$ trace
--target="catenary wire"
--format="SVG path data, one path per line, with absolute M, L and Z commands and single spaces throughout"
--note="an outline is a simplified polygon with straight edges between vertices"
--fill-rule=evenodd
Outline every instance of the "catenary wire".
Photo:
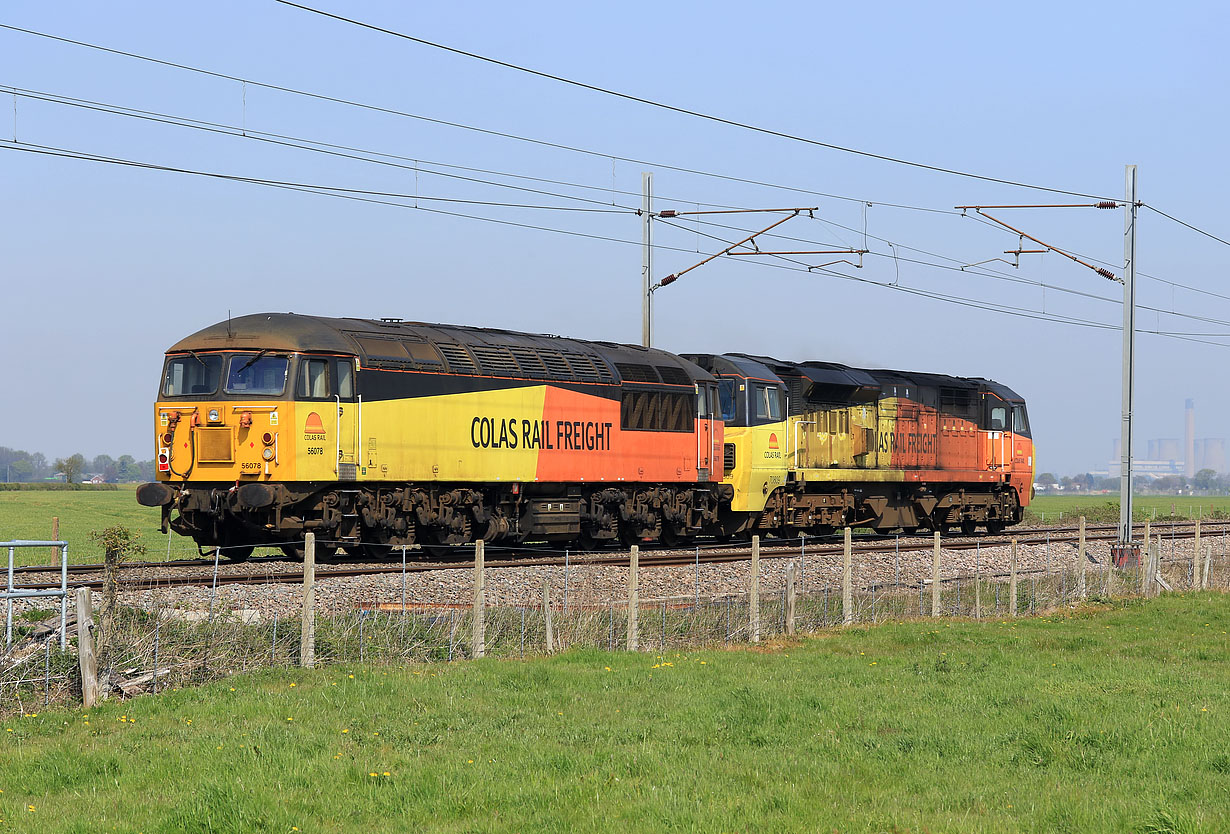
M 453 47 L 287 0 L 274 0 L 279 3 L 328 18 L 459 55 L 561 83 L 669 111 L 745 130 L 788 140 L 910 167 L 956 176 L 1017 187 L 1106 201 L 1110 198 L 1011 180 L 928 164 L 831 143 L 685 108 L 559 76 Z
M 171 61 L 0 22 L 0 28 L 45 39 L 228 81 L 322 101 L 425 122 L 505 139 L 513 140 L 598 158 L 717 179 L 725 181 L 839 200 L 914 211 L 943 214 L 959 214 L 951 209 L 870 200 L 697 169 L 599 151 L 431 117 L 392 108 L 251 79 Z

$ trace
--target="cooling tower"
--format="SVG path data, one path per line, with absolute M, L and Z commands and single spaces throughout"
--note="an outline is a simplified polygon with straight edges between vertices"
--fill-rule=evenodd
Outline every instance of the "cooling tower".
M 1196 457 L 1194 445 L 1194 399 L 1186 399 L 1185 404 L 1185 476 L 1191 478 L 1196 473 Z

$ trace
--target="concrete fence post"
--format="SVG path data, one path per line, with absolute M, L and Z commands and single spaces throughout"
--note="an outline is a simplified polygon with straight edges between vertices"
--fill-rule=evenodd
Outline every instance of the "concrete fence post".
M 752 539 L 752 550 L 749 571 L 749 630 L 751 642 L 759 642 L 761 637 L 760 608 L 759 580 L 760 568 L 760 535 L 754 535 Z
M 1146 539 L 1146 545 L 1139 562 L 1138 593 L 1143 596 L 1148 596 L 1150 585 L 1152 584 L 1150 571 L 1153 564 L 1153 559 L 1154 545 L 1148 537 Z
M 304 668 L 313 668 L 315 659 L 315 642 L 314 638 L 315 616 L 315 562 L 316 550 L 314 532 L 308 532 L 305 536 L 305 555 L 303 567 L 303 589 L 300 664 Z
M 933 561 L 931 598 L 931 617 L 940 617 L 941 605 L 941 533 L 937 530 L 934 535 Z
M 851 528 L 847 526 L 844 530 L 843 559 L 842 590 L 843 624 L 850 625 L 854 623 L 853 589 L 852 580 L 852 533 Z
M 485 542 L 480 539 L 475 544 L 474 589 L 472 646 L 473 657 L 478 658 L 484 657 L 486 648 L 485 643 Z
M 87 708 L 91 708 L 97 703 L 98 691 L 97 659 L 94 650 L 93 637 L 91 632 L 92 622 L 92 612 L 91 593 L 88 588 L 78 588 L 76 592 L 79 662 L 82 684 L 83 705 Z
M 639 546 L 633 544 L 630 554 L 628 583 L 627 651 L 639 651 L 639 624 L 638 620 L 639 606 L 638 568 L 639 564 Z
M 786 635 L 793 636 L 795 632 L 796 606 L 796 563 L 792 561 L 787 565 L 786 573 L 785 626 Z
M 1200 564 L 1201 548 L 1201 522 L 1198 518 L 1195 523 L 1195 532 L 1192 557 L 1191 589 L 1195 589 L 1199 587 Z
M 1078 598 L 1082 600 L 1087 597 L 1087 566 L 1088 562 L 1086 548 L 1086 517 L 1082 515 L 1079 519 L 1079 538 L 1077 558 L 1078 562 L 1077 575 L 1077 584 Z
M 1200 588 L 1206 591 L 1209 587 L 1209 582 L 1212 553 L 1212 544 L 1206 544 L 1205 548 L 1205 556 Z
M 1010 570 L 1009 593 L 1009 617 L 1015 617 L 1018 615 L 1018 598 L 1017 554 L 1018 540 L 1014 536 L 1011 540 L 1010 551 Z
M 544 620 L 545 651 L 549 654 L 554 653 L 556 646 L 552 613 L 550 599 L 549 580 L 544 577 L 542 592 L 542 604 Z

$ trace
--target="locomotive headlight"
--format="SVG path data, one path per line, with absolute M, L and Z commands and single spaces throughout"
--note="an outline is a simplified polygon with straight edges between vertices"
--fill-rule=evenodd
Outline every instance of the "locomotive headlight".
M 272 446 L 274 442 L 274 435 L 269 432 L 265 432 L 262 436 L 262 441 L 264 445 L 268 446 Z
M 266 447 L 262 452 L 262 456 L 265 461 L 272 461 L 274 457 L 274 449 Z
M 162 434 L 162 442 L 164 446 L 170 446 L 173 441 L 173 435 L 169 432 Z
M 220 421 L 220 415 L 219 410 L 215 408 L 216 409 L 210 409 L 208 413 L 208 418 L 209 422 L 215 422 L 215 423 Z

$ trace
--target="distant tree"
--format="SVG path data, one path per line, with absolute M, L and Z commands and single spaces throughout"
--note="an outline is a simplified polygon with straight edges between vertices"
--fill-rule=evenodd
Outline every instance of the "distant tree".
M 1158 478 L 1153 481 L 1152 486 L 1153 491 L 1157 493 L 1172 493 L 1182 488 L 1183 480 L 1181 477 L 1171 475 Z
M 1038 476 L 1036 480 L 1039 486 L 1048 487 L 1053 486 L 1058 483 L 1055 475 L 1049 472 L 1045 472 Z
M 141 475 L 138 463 L 131 455 L 121 455 L 116 463 L 117 467 L 117 479 L 123 482 L 131 482 L 141 480 Z
M 1068 490 L 1072 489 L 1075 483 L 1074 479 L 1069 476 L 1064 476 L 1060 479 L 1060 483 L 1064 490 Z
M 7 465 L 6 470 L 11 480 L 16 481 L 28 481 L 32 479 L 34 474 L 34 467 L 29 459 L 18 459 Z
M 45 477 L 49 474 L 48 471 L 47 459 L 41 452 L 37 452 L 30 455 L 30 460 L 34 468 L 32 478 L 36 480 Z
M 1192 483 L 1195 488 L 1205 491 L 1213 489 L 1218 479 L 1217 473 L 1214 469 L 1206 468 L 1198 471 L 1193 478 Z
M 86 461 L 80 452 L 64 459 L 57 459 L 55 462 L 55 469 L 59 472 L 63 474 L 65 482 L 70 483 L 75 483 L 79 481 L 84 469 Z

